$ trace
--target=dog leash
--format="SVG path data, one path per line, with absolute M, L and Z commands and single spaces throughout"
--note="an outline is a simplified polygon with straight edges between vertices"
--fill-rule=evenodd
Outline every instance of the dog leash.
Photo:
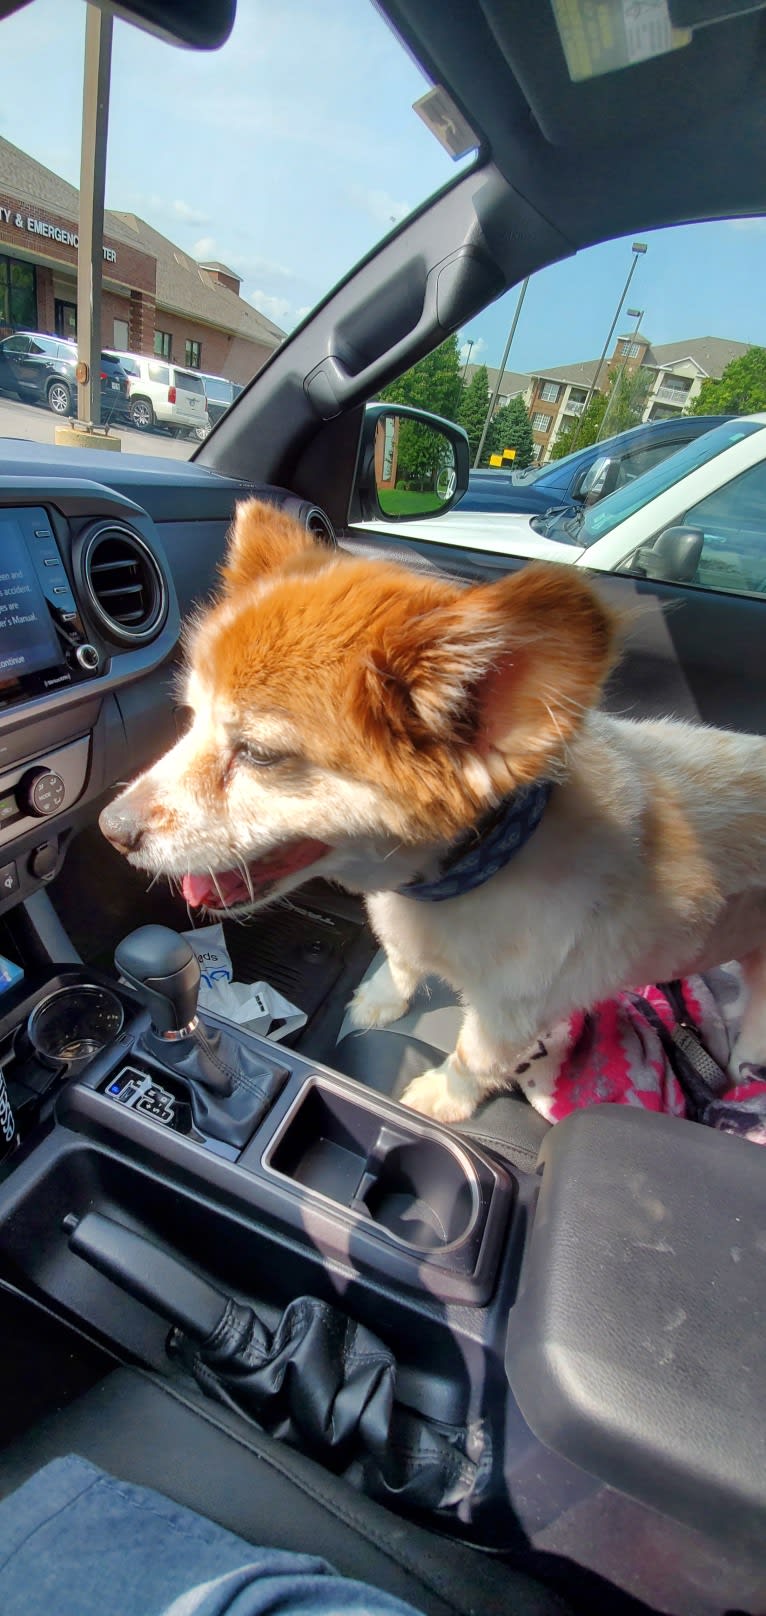
M 690 1019 L 684 1001 L 680 982 L 676 980 L 658 985 L 659 990 L 664 993 L 675 1019 L 675 1025 L 669 1029 L 652 1004 L 643 995 L 630 995 L 657 1033 L 670 1066 L 683 1092 L 690 1120 L 700 1122 L 704 1120 L 707 1109 L 729 1085 L 729 1078 L 724 1070 L 703 1045 L 699 1031 Z

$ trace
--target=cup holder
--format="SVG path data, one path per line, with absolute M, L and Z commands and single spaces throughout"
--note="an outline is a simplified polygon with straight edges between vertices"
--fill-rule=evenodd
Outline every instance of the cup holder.
M 477 1172 L 469 1153 L 436 1137 L 423 1119 L 389 1121 L 374 1104 L 352 1099 L 318 1078 L 308 1083 L 265 1156 L 263 1164 L 299 1185 L 351 1210 L 381 1231 L 421 1253 L 438 1253 L 466 1241 L 474 1232 L 483 1200 Z
M 440 1142 L 424 1139 L 393 1146 L 386 1154 L 367 1191 L 359 1197 L 373 1221 L 407 1243 L 425 1250 L 448 1246 L 466 1237 L 476 1216 L 476 1200 L 473 1183 L 460 1160 Z

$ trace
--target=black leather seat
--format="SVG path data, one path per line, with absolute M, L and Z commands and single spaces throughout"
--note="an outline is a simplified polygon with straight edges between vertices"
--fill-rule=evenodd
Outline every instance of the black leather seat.
M 332 1062 L 343 1073 L 380 1092 L 399 1098 L 409 1082 L 429 1068 L 438 1065 L 456 1045 L 463 1012 L 455 995 L 440 978 L 430 979 L 421 986 L 407 1014 L 386 1028 L 360 1032 L 352 1030 L 347 1016 L 342 1024 Z M 460 1125 L 458 1130 L 505 1156 L 522 1170 L 533 1170 L 542 1140 L 550 1126 L 518 1091 L 509 1091 L 488 1099 L 468 1122 Z M 373 959 L 364 980 L 375 974 L 385 959 L 381 950 Z
M 150 1486 L 254 1543 L 321 1555 L 342 1572 L 401 1598 L 430 1616 L 567 1616 L 568 1606 L 533 1578 L 478 1551 L 436 1535 L 395 1516 L 303 1456 L 196 1393 L 137 1370 L 119 1368 L 62 1411 L 50 1417 L 0 1454 L 0 1496 L 6 1495 L 52 1458 L 77 1452 L 125 1481 Z

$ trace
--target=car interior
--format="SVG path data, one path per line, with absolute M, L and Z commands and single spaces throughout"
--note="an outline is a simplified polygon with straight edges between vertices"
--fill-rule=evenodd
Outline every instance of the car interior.
M 570 77 L 555 4 L 504 0 L 380 0 L 381 12 L 475 136 L 476 160 L 385 238 L 278 348 L 187 462 L 0 440 L 0 558 L 38 614 L 24 658 L 0 657 L 0 953 L 16 970 L 0 1001 L 0 1063 L 9 1107 L 0 1118 L 8 1149 L 0 1167 L 0 1495 L 57 1455 L 74 1452 L 188 1505 L 253 1542 L 306 1550 L 429 1613 L 666 1612 L 673 1616 L 757 1615 L 766 1608 L 765 1155 L 751 1144 L 671 1117 L 596 1106 L 552 1127 L 515 1091 L 496 1095 L 460 1128 L 433 1123 L 397 1103 L 405 1084 L 453 1049 L 461 1006 L 434 980 L 395 1028 L 355 1033 L 346 1020 L 348 998 L 381 960 L 361 902 L 317 879 L 225 934 L 236 981 L 269 983 L 306 1014 L 305 1025 L 277 1041 L 209 1015 L 212 1062 L 186 1036 L 196 1013 L 200 968 L 183 938 L 191 920 L 177 893 L 129 868 L 97 830 L 104 803 L 183 734 L 187 716 L 178 694 L 184 619 L 214 591 L 236 502 L 254 493 L 295 516 L 318 542 L 471 582 L 516 569 L 514 558 L 371 530 L 369 401 L 390 381 L 523 277 L 599 241 L 672 223 L 766 212 L 766 6 L 667 0 L 683 47 L 593 76 Z M 609 710 L 638 717 L 668 714 L 766 735 L 762 601 L 652 578 L 600 576 L 597 588 L 630 615 L 625 654 L 606 691 Z M 231 28 L 236 0 L 121 0 L 118 14 L 188 49 L 215 49 Z M 743 496 L 742 525 L 763 509 L 763 468 Z

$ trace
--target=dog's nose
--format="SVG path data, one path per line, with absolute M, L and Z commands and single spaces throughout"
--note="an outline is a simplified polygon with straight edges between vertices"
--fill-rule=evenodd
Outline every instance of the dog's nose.
M 99 825 L 103 834 L 117 850 L 124 854 L 138 850 L 144 837 L 144 830 L 134 819 L 116 805 L 112 804 L 103 810 L 99 818 Z

